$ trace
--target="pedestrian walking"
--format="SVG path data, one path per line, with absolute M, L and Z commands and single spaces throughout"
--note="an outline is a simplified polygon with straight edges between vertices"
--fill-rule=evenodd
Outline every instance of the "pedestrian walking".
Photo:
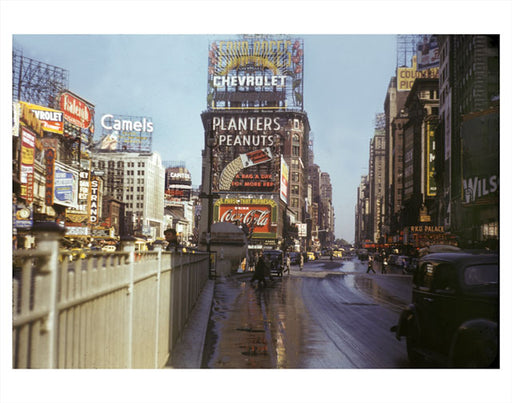
M 266 282 L 265 275 L 267 271 L 267 265 L 263 256 L 264 255 L 260 255 L 258 260 L 257 261 L 255 269 L 253 276 L 250 281 L 250 283 L 251 283 L 256 280 L 258 285 L 263 284 L 263 286 L 266 286 Z
M 386 265 L 387 267 L 387 260 L 386 255 L 384 251 L 381 251 L 379 255 L 378 255 L 381 267 L 381 274 L 386 274 L 387 272 Z
M 377 273 L 376 272 L 373 268 L 373 265 L 374 257 L 370 254 L 368 257 L 368 267 L 366 273 L 369 273 L 370 271 L 370 269 L 373 273 Z
M 299 267 L 300 271 L 302 271 L 304 262 L 304 258 L 302 253 L 300 253 Z
M 290 271 L 291 261 L 289 254 L 290 253 L 287 253 L 285 259 L 285 268 L 284 272 L 287 272 L 289 276 L 290 275 Z

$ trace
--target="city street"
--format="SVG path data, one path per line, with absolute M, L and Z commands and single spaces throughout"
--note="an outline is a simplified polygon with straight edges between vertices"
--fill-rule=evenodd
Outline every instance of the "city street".
M 331 261 L 324 257 L 323 259 L 306 263 L 302 272 L 297 266 L 292 266 L 292 272 L 262 288 L 250 283 L 250 274 L 235 276 L 217 280 L 210 323 L 202 367 L 207 368 L 370 368 L 406 368 L 411 367 L 406 358 L 405 341 L 397 341 L 389 330 L 396 322 L 401 308 L 409 302 L 411 277 L 399 274 L 366 274 L 367 263 L 356 259 Z

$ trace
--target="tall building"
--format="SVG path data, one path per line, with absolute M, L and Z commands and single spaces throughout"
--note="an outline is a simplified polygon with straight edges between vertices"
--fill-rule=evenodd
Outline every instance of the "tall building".
M 385 203 L 384 210 L 385 212 L 383 234 L 388 242 L 398 242 L 400 229 L 399 224 L 403 178 L 403 132 L 404 118 L 405 112 L 403 107 L 409 91 L 398 91 L 396 76 L 391 78 L 388 88 L 384 104 L 384 110 L 386 122 L 385 131 L 386 152 L 385 181 Z
M 386 156 L 385 121 L 385 117 L 384 113 L 376 114 L 374 135 L 370 141 L 369 179 L 370 214 L 372 218 L 371 227 L 371 241 L 378 243 L 383 243 L 383 233 L 385 206 L 385 178 Z
M 327 172 L 322 172 L 320 176 L 320 203 L 319 222 L 320 230 L 319 237 L 321 245 L 325 247 L 330 246 L 334 241 L 334 211 L 332 201 L 332 186 L 330 176 Z
M 462 242 L 476 242 L 498 238 L 499 206 L 499 103 L 500 91 L 499 80 L 500 52 L 498 35 L 439 35 L 441 72 L 440 77 L 440 113 L 441 129 L 440 135 L 444 141 L 444 161 L 442 174 L 443 194 L 439 202 L 446 213 L 443 223 L 449 231 L 459 236 Z
M 370 210 L 369 187 L 369 175 L 361 176 L 361 181 L 359 186 L 357 189 L 357 199 L 355 213 L 355 243 L 356 247 L 363 247 L 367 242 L 371 242 L 370 219 Z
M 409 228 L 415 228 L 423 224 L 432 224 L 431 213 L 434 208 L 437 191 L 435 179 L 435 160 L 436 156 L 435 133 L 438 122 L 439 105 L 438 92 L 439 84 L 437 79 L 420 78 L 415 80 L 405 105 L 408 115 L 408 120 L 404 128 L 404 173 L 403 194 L 404 216 L 402 222 L 408 235 L 408 242 L 419 235 Z
M 202 210 L 199 232 L 203 234 L 203 242 L 209 239 L 207 232 L 209 224 L 217 222 L 230 222 L 243 227 L 250 233 L 250 242 L 254 248 L 281 247 L 292 234 L 291 224 L 306 224 L 308 203 L 307 172 L 308 168 L 309 120 L 303 109 L 303 80 L 304 48 L 302 39 L 282 36 L 264 36 L 252 35 L 233 40 L 218 40 L 210 42 L 209 53 L 207 109 L 201 116 L 204 128 L 205 148 L 203 155 L 202 189 L 203 197 Z
M 124 207 L 127 223 L 133 230 L 133 234 L 154 239 L 163 236 L 164 224 L 163 216 L 164 212 L 164 189 L 165 171 L 159 154 L 155 152 L 144 153 L 128 152 L 104 152 L 95 152 L 92 157 L 92 170 L 102 172 L 104 197 L 113 197 L 121 202 Z

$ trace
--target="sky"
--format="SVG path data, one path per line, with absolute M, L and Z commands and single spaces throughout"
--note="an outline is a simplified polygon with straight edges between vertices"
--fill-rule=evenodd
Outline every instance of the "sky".
M 23 49 L 25 55 L 68 70 L 71 90 L 94 104 L 97 116 L 106 113 L 152 117 L 155 126 L 153 149 L 161 154 L 163 160 L 185 161 L 196 185 L 200 184 L 200 166 L 203 132 L 200 115 L 206 108 L 207 47 L 210 36 L 246 33 L 270 33 L 302 36 L 305 42 L 304 101 L 314 139 L 315 160 L 331 177 L 336 218 L 336 236 L 352 242 L 354 235 L 354 213 L 357 187 L 361 176 L 367 173 L 369 144 L 376 114 L 382 112 L 387 86 L 396 66 L 395 34 L 420 33 L 501 33 L 501 72 L 512 71 L 510 52 L 512 48 L 510 16 L 512 9 L 510 1 L 268 1 L 187 1 L 4 1 L 0 2 L 1 129 L 4 136 L 11 131 L 11 115 L 11 48 L 13 41 Z M 9 394 L 9 402 L 52 402 L 89 401 L 130 402 L 199 401 L 220 402 L 261 401 L 262 397 L 249 382 L 254 372 L 237 371 L 203 372 L 121 371 L 59 371 L 57 379 L 54 372 L 8 371 L 2 371 L 2 389 Z M 423 397 L 416 390 L 418 371 L 320 370 L 265 372 L 259 380 L 265 400 L 295 403 L 333 401 L 367 402 L 372 401 L 413 402 Z M 484 374 L 480 371 L 465 372 L 464 379 L 451 372 L 428 371 L 429 387 L 433 384 L 443 401 L 466 402 L 497 401 L 500 396 L 509 396 L 510 370 Z M 2 305 L 2 338 L 0 360 L 3 370 L 10 367 L 10 351 L 5 351 L 10 343 L 10 300 Z M 500 84 L 504 94 L 500 101 L 504 110 L 511 111 L 510 74 L 502 74 Z M 11 214 L 2 214 L 2 251 L 10 252 Z M 8 147 L 2 147 L 2 172 L 10 175 L 11 163 Z M 10 272 L 2 269 L 2 297 L 10 295 Z M 509 198 L 508 176 L 503 175 L 500 181 L 502 198 Z M 4 212 L 11 212 L 11 197 L 6 191 L 0 206 Z M 511 339 L 510 322 L 500 323 L 504 341 Z M 510 133 L 510 118 L 505 115 L 503 133 Z M 499 221 L 510 222 L 509 212 L 504 208 Z M 504 344 L 503 357 L 510 357 L 510 344 Z M 510 306 L 510 293 L 505 293 L 503 305 Z M 485 385 L 485 388 L 471 388 L 467 385 Z M 38 37 L 24 38 L 17 35 L 34 35 Z M 147 38 L 149 34 L 166 36 Z M 51 39 L 41 35 L 55 34 Z
M 160 154 L 163 161 L 183 161 L 191 173 L 193 184 L 199 186 L 201 182 L 201 151 L 204 146 L 204 132 L 200 115 L 206 108 L 208 45 L 212 39 L 226 39 L 221 35 L 14 35 L 13 46 L 22 51 L 24 56 L 67 70 L 69 74 L 69 89 L 95 105 L 96 135 L 101 134 L 100 118 L 105 114 L 152 117 L 154 125 L 152 149 Z M 382 112 L 388 84 L 396 68 L 396 35 L 303 35 L 305 52 L 304 83 L 304 108 L 310 123 L 315 159 L 321 170 L 331 175 L 336 237 L 352 242 L 354 235 L 354 217 L 357 189 L 361 176 L 368 173 L 369 140 L 373 135 L 374 118 L 376 113 Z

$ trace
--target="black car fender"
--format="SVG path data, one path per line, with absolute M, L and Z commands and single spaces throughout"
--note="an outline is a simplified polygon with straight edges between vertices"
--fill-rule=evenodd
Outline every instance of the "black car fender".
M 395 332 L 395 336 L 399 341 L 402 336 L 407 336 L 407 332 L 411 322 L 419 329 L 419 325 L 417 317 L 415 305 L 410 303 L 406 308 L 402 310 L 398 322 L 398 324 L 392 327 L 391 331 Z
M 498 361 L 498 326 L 496 322 L 486 319 L 474 319 L 465 322 L 459 326 L 455 333 L 451 343 L 449 356 L 452 364 L 457 367 L 486 367 L 495 366 Z

